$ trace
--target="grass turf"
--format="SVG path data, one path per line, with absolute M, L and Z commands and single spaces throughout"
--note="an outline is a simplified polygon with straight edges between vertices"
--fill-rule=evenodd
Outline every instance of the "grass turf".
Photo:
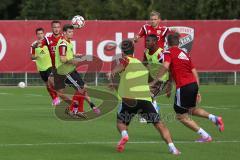
M 205 119 L 194 118 L 200 125 L 212 135 L 214 142 L 206 144 L 199 144 L 193 142 L 199 136 L 191 131 L 175 120 L 172 105 L 172 98 L 168 99 L 164 97 L 160 97 L 162 117 L 170 130 L 178 148 L 181 150 L 182 154 L 178 157 L 169 154 L 167 145 L 162 140 L 160 136 L 151 125 L 141 124 L 135 119 L 131 124 L 129 128 L 130 143 L 127 145 L 124 153 L 116 153 L 115 148 L 116 144 L 120 137 L 115 126 L 117 108 L 111 113 L 97 119 L 85 122 L 73 121 L 65 121 L 58 119 L 55 114 L 54 109 L 50 104 L 51 102 L 44 87 L 30 87 L 23 89 L 12 87 L 0 87 L 0 159 L 9 160 L 17 159 L 20 160 L 51 160 L 55 159 L 59 160 L 92 159 L 104 160 L 108 159 L 112 160 L 135 159 L 141 160 L 158 159 L 182 159 L 195 160 L 216 159 L 220 160 L 231 159 L 240 159 L 240 129 L 239 125 L 240 105 L 240 86 L 225 86 L 213 85 L 211 86 L 201 86 L 202 100 L 201 105 L 208 111 L 217 115 L 222 115 L 225 122 L 225 133 L 219 133 L 216 127 L 209 121 Z

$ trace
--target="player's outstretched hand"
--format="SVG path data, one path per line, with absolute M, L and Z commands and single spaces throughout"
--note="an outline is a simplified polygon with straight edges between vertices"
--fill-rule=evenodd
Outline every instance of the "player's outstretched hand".
M 159 80 L 153 80 L 153 81 L 149 83 L 150 88 L 154 87 L 155 85 L 158 81 Z

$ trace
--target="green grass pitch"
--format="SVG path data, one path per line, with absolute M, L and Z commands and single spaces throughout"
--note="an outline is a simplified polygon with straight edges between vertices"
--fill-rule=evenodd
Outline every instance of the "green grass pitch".
M 206 119 L 194 118 L 200 125 L 211 134 L 214 140 L 212 143 L 202 144 L 194 143 L 194 140 L 198 138 L 197 134 L 192 132 L 174 119 L 174 112 L 172 108 L 172 98 L 168 99 L 164 97 L 160 97 L 159 101 L 161 105 L 161 112 L 164 120 L 171 132 L 177 147 L 181 150 L 182 154 L 178 157 L 169 154 L 167 145 L 162 140 L 160 136 L 155 130 L 152 125 L 142 124 L 135 119 L 131 124 L 129 128 L 129 134 L 130 138 L 129 142 L 124 153 L 116 153 L 115 148 L 116 144 L 120 137 L 116 128 L 116 114 L 117 108 L 110 113 L 102 117 L 87 122 L 71 121 L 64 121 L 57 118 L 45 88 L 41 87 L 30 87 L 23 89 L 12 87 L 0 87 L 0 160 L 81 160 L 85 159 L 94 160 L 120 160 L 135 159 L 142 160 L 165 159 L 203 160 L 210 159 L 224 160 L 229 159 L 240 159 L 240 90 L 240 86 L 229 86 L 213 85 L 211 86 L 201 86 L 202 100 L 201 105 L 208 111 L 217 115 L 222 115 L 225 123 L 225 132 L 219 133 L 217 129 L 211 122 Z

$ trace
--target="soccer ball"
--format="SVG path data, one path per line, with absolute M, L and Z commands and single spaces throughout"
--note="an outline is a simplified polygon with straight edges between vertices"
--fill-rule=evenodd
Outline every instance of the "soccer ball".
M 72 24 L 74 28 L 81 28 L 85 25 L 85 21 L 83 17 L 79 15 L 77 15 L 73 17 L 72 20 Z
M 19 82 L 18 85 L 20 88 L 25 88 L 26 86 L 27 85 L 23 82 Z

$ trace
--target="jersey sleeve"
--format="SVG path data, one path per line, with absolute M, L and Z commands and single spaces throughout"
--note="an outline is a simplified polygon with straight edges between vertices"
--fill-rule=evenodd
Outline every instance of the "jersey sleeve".
M 31 55 L 35 55 L 35 51 L 34 44 L 35 46 L 37 42 L 35 42 L 37 41 L 33 42 L 30 48 L 30 53 Z
M 67 44 L 63 42 L 59 45 L 59 52 L 60 56 L 66 56 L 67 46 Z
M 165 51 L 163 54 L 163 58 L 164 62 L 166 62 L 171 63 L 172 59 L 169 51 Z
M 45 36 L 43 40 L 41 41 L 41 45 L 44 46 L 45 45 L 49 45 L 49 42 L 47 37 Z
M 138 34 L 139 37 L 142 37 L 146 35 L 146 29 L 145 25 L 143 26 L 142 26 Z
M 167 36 L 169 32 L 169 28 L 165 26 L 163 27 L 162 28 L 162 35 L 160 36 L 165 37 Z
M 121 58 L 119 61 L 121 65 L 123 65 L 125 69 L 128 65 L 129 63 L 129 60 L 126 58 Z
M 35 50 L 31 45 L 30 49 L 30 53 L 31 55 L 35 55 Z
M 159 53 L 158 55 L 158 59 L 159 63 L 163 63 L 164 61 L 164 54 L 163 53 Z
M 195 67 L 193 63 L 192 62 L 191 57 L 190 59 L 190 65 L 191 69 L 194 69 Z

